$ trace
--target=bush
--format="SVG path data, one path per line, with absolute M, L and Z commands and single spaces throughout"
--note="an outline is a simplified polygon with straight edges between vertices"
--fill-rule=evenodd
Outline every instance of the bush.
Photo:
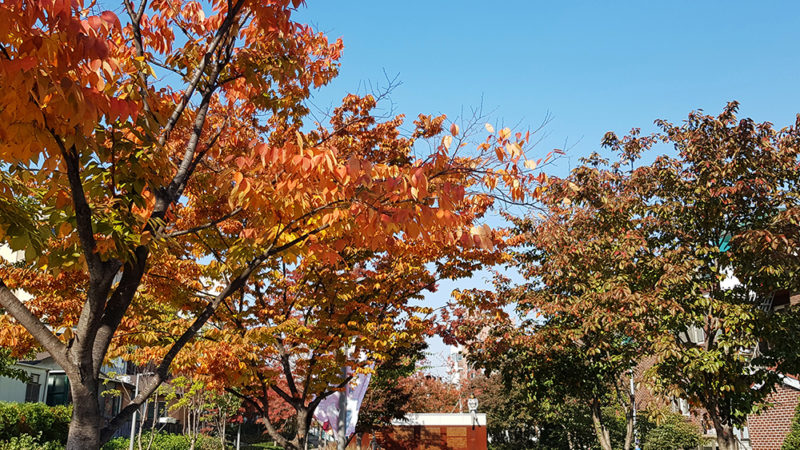
M 30 435 L 25 434 L 13 437 L 9 440 L 0 442 L 0 450 L 64 450 L 63 446 L 57 442 L 42 442 L 40 436 L 34 437 Z
M 798 404 L 792 424 L 790 433 L 787 435 L 781 448 L 783 450 L 800 450 L 800 404 Z
M 188 436 L 184 435 L 161 433 L 156 433 L 153 439 L 152 450 L 188 450 L 191 446 L 191 442 Z M 222 446 L 218 438 L 204 435 L 198 435 L 195 450 L 222 450 Z M 105 444 L 102 448 L 104 450 L 127 450 L 129 447 L 129 439 L 120 437 L 112 440 Z M 142 438 L 142 448 L 146 448 L 150 440 L 150 433 L 143 433 Z M 138 444 L 133 447 L 138 448 Z
M 704 443 L 702 435 L 698 427 L 679 414 L 670 414 L 665 417 L 663 421 L 649 430 L 646 435 L 644 441 L 644 450 L 666 450 L 689 449 L 696 448 Z
M 14 438 L 25 436 L 39 436 L 39 442 L 57 442 L 62 444 L 66 443 L 72 408 L 68 406 L 62 406 L 50 407 L 42 403 L 22 403 L 0 402 L 0 441 L 7 442 Z

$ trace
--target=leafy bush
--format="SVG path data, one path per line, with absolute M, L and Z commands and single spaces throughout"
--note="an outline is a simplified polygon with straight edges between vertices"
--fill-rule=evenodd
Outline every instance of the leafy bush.
M 62 406 L 50 407 L 42 403 L 22 403 L 0 402 L 0 441 L 5 442 L 17 437 L 27 436 L 39 436 L 39 442 L 53 442 L 66 443 L 72 408 L 68 406 Z
M 649 430 L 646 435 L 644 441 L 644 450 L 664 450 L 693 449 L 703 444 L 704 440 L 698 427 L 678 414 L 669 414 L 660 423 Z
M 40 436 L 34 437 L 30 435 L 25 434 L 13 437 L 6 441 L 0 441 L 0 450 L 64 450 L 63 446 L 57 442 L 42 442 Z
M 162 433 L 156 433 L 153 439 L 152 450 L 188 450 L 191 446 L 191 441 L 189 437 L 185 435 L 181 435 Z M 222 450 L 222 446 L 218 438 L 204 435 L 198 435 L 195 450 Z M 129 438 L 116 438 L 105 444 L 102 448 L 104 450 L 127 450 L 129 447 Z M 150 433 L 143 433 L 142 438 L 142 448 L 145 448 L 150 441 Z M 133 447 L 138 448 L 138 444 Z
M 798 404 L 792 424 L 790 433 L 787 435 L 781 448 L 783 450 L 800 450 L 800 404 Z

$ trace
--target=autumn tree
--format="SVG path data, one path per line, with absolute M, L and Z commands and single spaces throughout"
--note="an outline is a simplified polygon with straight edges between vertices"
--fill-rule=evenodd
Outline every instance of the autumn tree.
M 677 155 L 659 157 L 653 164 L 636 169 L 635 182 L 642 187 L 649 216 L 658 219 L 659 257 L 671 271 L 660 294 L 664 302 L 678 305 L 676 312 L 663 318 L 671 333 L 655 344 L 659 360 L 653 369 L 659 386 L 668 394 L 687 399 L 694 406 L 702 409 L 715 429 L 719 448 L 736 449 L 734 428 L 741 426 L 773 389 L 781 371 L 796 372 L 796 353 L 787 346 L 797 338 L 791 311 L 783 315 L 771 315 L 771 298 L 780 290 L 797 290 L 797 258 L 790 257 L 797 249 L 797 229 L 800 135 L 796 125 L 775 131 L 771 124 L 736 118 L 737 103 L 730 103 L 718 117 L 693 112 L 684 124 L 678 126 L 662 121 L 657 122 L 663 132 L 654 137 L 674 146 Z M 621 140 L 612 135 L 607 136 L 606 143 L 616 149 L 630 145 L 647 147 L 641 137 L 634 134 Z M 686 331 L 692 328 L 699 331 L 700 337 L 691 338 Z
M 517 380 L 535 398 L 553 403 L 576 399 L 589 407 L 594 431 L 602 449 L 610 450 L 614 446 L 602 409 L 615 403 L 626 412 L 627 430 L 621 448 L 630 449 L 633 443 L 633 400 L 627 388 L 631 370 L 648 349 L 660 326 L 660 318 L 674 310 L 676 306 L 661 302 L 657 287 L 664 273 L 654 253 L 653 221 L 644 214 L 639 193 L 629 181 L 630 169 L 621 162 L 609 165 L 597 155 L 591 155 L 565 179 L 551 178 L 541 201 L 542 209 L 525 218 L 512 218 L 513 267 L 523 276 L 524 283 L 514 283 L 507 277 L 497 276 L 494 291 L 478 290 L 455 292 L 456 306 L 469 310 L 476 307 L 514 305 L 517 315 L 517 321 L 494 320 L 492 315 L 469 313 L 459 321 L 464 323 L 462 337 L 472 348 L 471 354 L 478 366 L 504 371 L 505 378 Z M 484 327 L 491 331 L 486 340 L 468 334 Z
M 414 257 L 415 250 L 434 251 L 420 242 L 412 249 L 401 243 L 387 247 L 387 253 L 379 255 L 353 251 L 351 245 L 341 251 L 341 264 L 326 264 L 304 261 L 291 270 L 284 267 L 265 274 L 261 287 L 256 283 L 251 302 L 245 301 L 241 312 L 232 311 L 222 315 L 232 321 L 222 331 L 206 333 L 211 341 L 200 354 L 205 361 L 197 364 L 222 378 L 230 391 L 243 398 L 262 412 L 267 430 L 284 447 L 303 447 L 316 406 L 328 396 L 342 389 L 356 372 L 370 372 L 396 358 L 408 349 L 416 348 L 429 332 L 433 318 L 430 308 L 419 306 L 422 293 L 435 288 L 437 277 L 427 264 L 433 262 L 427 257 Z M 272 391 L 295 408 L 295 437 L 287 440 L 267 419 L 270 408 L 269 395 Z M 437 267 L 437 274 L 462 273 L 457 261 L 473 251 L 466 250 Z M 243 370 L 233 373 L 225 368 L 237 363 Z M 342 375 L 346 366 L 351 376 Z M 469 259 L 469 264 L 477 264 L 476 260 Z
M 2 243 L 23 254 L 0 265 L 0 303 L 5 311 L 0 340 L 19 354 L 37 345 L 48 351 L 69 377 L 74 407 L 67 448 L 98 448 L 168 378 L 172 367 L 192 368 L 193 358 L 178 356 L 196 335 L 220 324 L 208 324 L 215 312 L 264 280 L 264 273 L 277 269 L 275 257 L 338 261 L 342 243 L 377 252 L 408 237 L 446 246 L 490 247 L 493 232 L 462 206 L 465 202 L 483 208 L 498 197 L 518 202 L 529 197 L 522 150 L 529 137 L 500 129 L 469 154 L 456 140 L 457 126 L 443 134 L 443 118 L 420 117 L 415 136 L 400 137 L 401 117 L 378 125 L 370 114 L 375 99 L 348 96 L 330 126 L 306 127 L 304 99 L 335 76 L 342 45 L 291 19 L 299 0 L 212 2 L 123 1 L 125 20 L 79 1 L 63 3 L 13 1 L 0 4 L 0 82 L 3 88 L 0 116 L 0 219 Z M 101 424 L 98 395 L 100 372 L 108 357 L 124 356 L 129 349 L 154 366 L 156 375 L 140 390 L 140 394 L 107 424 Z M 411 150 L 416 139 L 436 139 L 431 153 L 417 157 Z M 162 320 L 153 329 L 145 321 L 153 316 Z

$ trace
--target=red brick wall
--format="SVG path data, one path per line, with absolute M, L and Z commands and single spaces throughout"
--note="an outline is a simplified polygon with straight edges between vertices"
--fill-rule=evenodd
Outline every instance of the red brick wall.
M 377 434 L 376 439 L 380 445 L 380 449 L 391 450 L 486 450 L 488 445 L 487 436 L 487 430 L 485 426 L 478 426 L 474 427 L 468 426 L 395 426 Z M 371 435 L 365 434 L 362 438 L 362 450 L 369 449 Z M 352 441 L 348 449 L 356 449 L 356 443 Z
M 780 384 L 774 393 L 769 396 L 767 400 L 772 406 L 761 414 L 750 416 L 748 420 L 748 425 L 751 445 L 754 450 L 779 450 L 790 429 L 795 410 L 800 400 L 800 391 Z

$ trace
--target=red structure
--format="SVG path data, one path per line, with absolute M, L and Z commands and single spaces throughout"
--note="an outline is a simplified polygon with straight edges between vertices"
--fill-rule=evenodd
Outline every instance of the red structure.
M 754 450 L 780 450 L 783 442 L 790 431 L 791 425 L 797 405 L 800 401 L 800 382 L 796 378 L 786 376 L 771 395 L 767 398 L 767 402 L 771 405 L 767 410 L 757 415 L 748 416 L 748 424 L 750 444 Z
M 487 450 L 488 445 L 486 423 L 486 414 L 480 413 L 474 416 L 468 414 L 409 414 L 405 420 L 393 422 L 393 426 L 376 434 L 375 438 L 381 450 Z M 362 437 L 362 449 L 370 449 L 371 436 L 366 435 Z M 355 448 L 355 443 L 351 443 L 350 448 Z

